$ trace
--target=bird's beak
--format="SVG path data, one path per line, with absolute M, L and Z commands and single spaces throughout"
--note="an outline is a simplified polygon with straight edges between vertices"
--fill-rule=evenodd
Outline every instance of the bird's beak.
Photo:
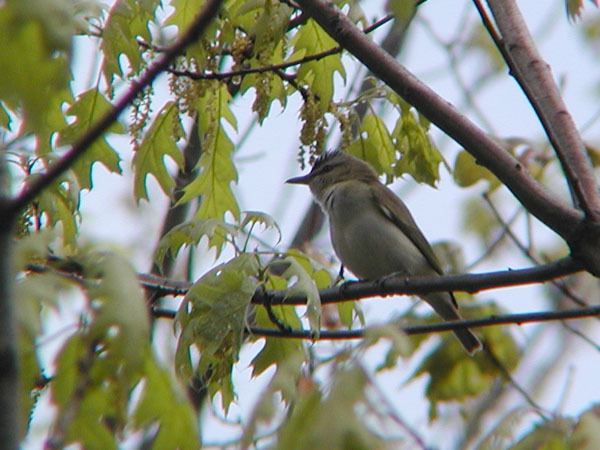
M 288 179 L 285 183 L 294 184 L 303 184 L 307 185 L 310 183 L 311 179 L 311 175 L 309 172 L 309 174 L 302 176 L 292 178 Z

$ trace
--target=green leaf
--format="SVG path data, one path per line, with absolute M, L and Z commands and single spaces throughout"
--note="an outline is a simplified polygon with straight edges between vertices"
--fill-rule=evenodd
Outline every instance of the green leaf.
M 124 259 L 112 253 L 104 253 L 96 255 L 91 255 L 87 271 L 88 275 L 99 280 L 88 287 L 88 292 L 91 299 L 101 303 L 96 307 L 97 313 L 90 332 L 100 338 L 108 334 L 113 327 L 117 327 L 117 332 L 112 349 L 114 355 L 128 362 L 128 370 L 139 369 L 146 357 L 146 353 L 150 339 L 150 325 L 147 305 L 135 271 Z
M 320 108 L 322 113 L 328 110 L 329 104 L 333 97 L 334 85 L 334 76 L 337 71 L 345 81 L 346 73 L 339 53 L 319 59 L 303 63 L 299 68 L 297 72 L 297 82 L 303 83 L 308 85 L 313 93 L 318 95 Z M 318 54 L 338 46 L 338 45 L 313 19 L 309 19 L 298 31 L 292 39 L 291 45 L 294 47 L 294 52 L 286 61 L 295 61 L 305 56 Z
M 254 37 L 254 54 L 262 58 L 272 55 L 274 48 L 280 44 L 287 30 L 291 14 L 295 10 L 283 2 L 264 2 L 264 6 L 258 19 L 253 15 L 252 25 L 248 33 Z M 272 63 L 277 63 L 273 60 Z
M 74 248 L 77 235 L 77 224 L 79 217 L 79 213 L 78 209 L 79 205 L 78 191 L 76 183 L 68 183 L 69 188 L 65 187 L 65 184 L 59 182 L 54 184 L 42 191 L 36 202 L 37 210 L 38 214 L 43 214 L 47 217 L 50 227 L 56 227 L 60 222 L 62 225 L 63 244 L 67 247 Z M 33 178 L 39 175 L 32 175 Z
M 153 359 L 147 358 L 145 363 L 143 392 L 133 415 L 134 426 L 138 428 L 149 428 L 158 422 L 158 430 L 154 438 L 152 448 L 160 449 L 165 448 L 190 449 L 197 449 L 199 445 L 199 433 L 197 417 L 185 395 L 174 382 L 167 371 L 161 369 Z
M 4 104 L 0 103 L 0 127 L 5 129 L 9 129 L 9 126 L 11 122 L 11 119 L 7 109 Z
M 337 302 L 337 307 L 339 319 L 342 324 L 349 329 L 352 327 L 354 320 L 354 302 Z
M 277 369 L 271 380 L 255 406 L 251 416 L 244 428 L 244 434 L 241 440 L 242 447 L 248 446 L 254 441 L 256 430 L 259 424 L 270 424 L 279 410 L 277 406 L 282 398 L 285 402 L 290 403 L 296 400 L 298 396 L 299 378 L 302 374 L 302 365 L 306 360 L 300 352 L 294 351 L 294 352 L 280 354 L 277 363 Z M 292 341 L 287 339 L 272 339 L 280 341 Z
M 511 411 L 503 417 L 497 425 L 495 425 L 485 438 L 478 446 L 479 449 L 483 450 L 487 449 L 508 448 L 509 443 L 513 441 L 514 435 L 519 431 L 518 427 L 522 419 L 530 411 L 522 406 Z
M 39 395 L 37 390 L 39 382 L 43 374 L 36 350 L 36 335 L 30 333 L 20 326 L 18 343 L 19 347 L 19 379 L 20 417 L 20 431 L 23 433 L 19 436 L 20 440 L 24 437 L 24 433 L 28 430 L 30 421 L 33 415 L 33 411 Z
M 161 263 L 168 254 L 175 258 L 182 246 L 198 245 L 200 241 L 204 236 L 208 237 L 208 244 L 209 248 L 216 248 L 218 258 L 228 237 L 234 236 L 239 229 L 235 226 L 224 222 L 220 220 L 208 218 L 193 220 L 173 227 L 160 241 L 155 256 L 155 260 Z
M 270 337 L 266 337 L 264 346 L 257 354 L 252 361 L 251 365 L 253 366 L 252 376 L 257 376 L 261 374 L 273 364 L 278 364 L 289 357 L 297 358 L 293 355 L 299 355 L 304 360 L 307 358 L 301 340 Z M 289 304 L 282 306 L 272 306 L 273 312 L 287 325 L 294 328 L 300 327 L 301 323 L 295 312 L 295 308 Z M 255 315 L 255 322 L 259 327 L 270 328 L 276 328 L 276 325 L 272 323 L 265 309 L 256 307 L 254 311 Z
M 565 4 L 568 16 L 570 20 L 575 20 L 580 18 L 583 7 L 583 0 L 565 0 Z M 592 2 L 598 8 L 598 0 L 590 0 L 591 4 Z
M 415 376 L 427 373 L 430 377 L 426 391 L 426 395 L 430 402 L 430 419 L 434 420 L 437 416 L 437 403 L 442 401 L 463 401 L 469 397 L 478 395 L 490 389 L 497 379 L 504 372 L 483 351 L 472 357 L 467 354 L 452 333 L 445 333 L 442 342 L 421 364 L 416 371 Z M 519 353 L 515 342 L 505 329 L 498 327 L 487 327 L 478 331 L 479 335 L 503 366 L 505 370 L 510 371 L 517 366 L 519 359 Z M 461 306 L 461 312 L 464 318 L 492 316 L 503 313 L 495 304 L 491 303 L 475 307 Z M 440 320 L 432 314 L 428 321 Z M 465 303 L 460 301 L 461 305 Z
M 22 20 L 26 20 L 30 19 L 39 23 L 43 31 L 45 46 L 50 51 L 71 51 L 73 35 L 78 31 L 85 28 L 86 22 L 95 11 L 94 2 L 90 1 L 86 2 L 74 2 L 66 0 L 49 0 L 42 2 L 35 0 L 21 0 L 17 1 L 8 1 L 18 13 Z
M 134 180 L 134 195 L 136 200 L 149 199 L 146 187 L 146 177 L 150 174 L 154 176 L 167 196 L 171 196 L 174 182 L 165 165 L 165 156 L 170 156 L 181 168 L 183 164 L 183 157 L 173 138 L 173 127 L 180 127 L 178 114 L 175 102 L 171 101 L 166 103 L 158 114 L 135 152 L 133 163 L 135 175 Z
M 271 337 L 267 337 L 265 340 L 265 345 L 253 359 L 251 364 L 253 367 L 252 376 L 258 376 L 271 366 L 275 364 L 277 365 L 292 355 L 304 353 L 302 344 L 300 340 Z
M 600 405 L 596 404 L 580 416 L 568 441 L 570 448 L 581 450 L 593 450 L 600 441 Z
M 22 110 L 26 123 L 35 130 L 43 129 L 48 105 L 54 97 L 66 89 L 70 76 L 67 52 L 58 50 L 62 47 L 64 36 L 60 37 L 55 33 L 58 28 L 49 29 L 47 21 L 35 15 L 34 11 L 41 7 L 36 3 L 26 2 L 31 6 L 28 11 L 20 2 L 11 2 L 0 8 L 0 77 L 0 99 L 13 111 Z M 67 34 L 69 47 L 72 31 L 66 26 L 64 30 Z
M 233 16 L 233 26 L 240 27 L 248 32 L 248 38 L 253 41 L 251 57 L 244 57 L 243 63 L 249 68 L 258 68 L 282 63 L 287 46 L 284 38 L 293 9 L 283 2 L 260 2 L 244 1 L 232 6 Z M 282 80 L 275 72 L 269 72 L 249 74 L 243 77 L 240 87 L 241 92 L 246 92 L 249 88 L 254 88 L 256 96 L 252 108 L 258 115 L 260 125 L 267 116 L 274 100 L 278 100 L 284 109 L 287 101 L 287 93 Z
M 111 396 L 108 386 L 100 386 L 87 387 L 84 397 L 80 401 L 78 410 L 68 425 L 67 432 L 65 438 L 67 442 L 80 444 L 82 448 L 88 448 L 117 449 L 117 438 L 104 421 L 115 417 L 114 399 Z M 79 399 L 75 399 L 71 401 L 76 401 Z
M 79 95 L 76 102 L 69 107 L 66 115 L 73 116 L 77 119 L 61 131 L 59 141 L 60 145 L 70 145 L 80 138 L 110 110 L 112 106 L 101 93 L 95 89 L 91 89 Z M 107 144 L 106 135 L 94 142 L 72 165 L 72 169 L 81 189 L 92 189 L 92 165 L 96 162 L 100 162 L 111 172 L 121 174 L 120 158 L 117 152 Z M 114 122 L 107 131 L 120 134 L 125 133 L 121 123 Z
M 78 363 L 82 355 L 87 351 L 86 344 L 81 334 L 75 334 L 66 341 L 62 348 L 56 361 L 56 372 L 51 385 L 52 389 L 52 400 L 59 408 L 65 406 L 70 401 L 77 386 L 77 381 L 79 377 L 79 372 Z
M 183 195 L 179 201 L 179 205 L 201 196 L 200 206 L 195 216 L 196 219 L 211 218 L 222 220 L 226 212 L 230 211 L 237 220 L 240 216 L 239 208 L 230 184 L 237 182 L 237 172 L 232 160 L 232 155 L 234 147 L 221 122 L 222 117 L 235 127 L 236 123 L 235 118 L 229 107 L 231 98 L 226 86 L 218 83 L 212 83 L 213 89 L 207 90 L 204 96 L 198 101 L 198 131 L 202 139 L 202 146 L 203 152 L 198 165 L 200 172 L 197 178 L 185 187 Z
M 238 360 L 238 355 L 244 339 L 247 309 L 258 284 L 255 278 L 259 267 L 256 255 L 242 254 L 226 263 L 217 266 L 197 281 L 189 290 L 177 313 L 176 324 L 180 326 L 182 331 L 178 343 L 176 353 L 176 367 L 181 376 L 190 376 L 187 371 L 192 367 L 189 350 L 192 345 L 199 350 L 200 356 L 196 371 L 203 376 L 210 374 L 207 387 L 212 397 L 219 391 L 222 395 L 223 408 L 227 410 L 233 398 L 233 389 L 231 381 L 231 372 L 233 364 Z
M 552 450 L 556 449 L 559 450 L 579 447 L 568 447 L 568 438 L 573 426 L 572 420 L 561 417 L 558 417 L 553 420 L 537 425 L 534 430 L 525 436 L 517 443 L 509 448 L 513 450 L 547 449 Z
M 488 246 L 497 236 L 502 226 L 498 221 L 488 206 L 482 202 L 480 198 L 472 198 L 466 202 L 463 208 L 463 217 L 461 226 L 463 230 L 468 233 L 473 234 L 481 240 L 485 246 Z
M 486 180 L 489 184 L 489 191 L 493 191 L 502 184 L 495 175 L 483 166 L 479 165 L 473 156 L 469 153 L 463 150 L 457 156 L 454 166 L 453 176 L 458 185 L 462 187 L 469 187 L 481 180 Z
M 401 357 L 406 358 L 414 353 L 415 347 L 408 336 L 395 324 L 385 324 L 385 325 L 369 327 L 365 330 L 365 336 L 360 346 L 368 347 L 373 346 L 383 339 L 390 342 L 390 347 L 383 362 L 377 368 L 378 371 L 385 369 L 396 367 L 397 359 Z
M 273 229 L 277 232 L 278 238 L 277 244 L 281 241 L 282 234 L 280 229 L 277 223 L 274 218 L 267 214 L 263 212 L 257 211 L 243 211 L 243 217 L 242 222 L 239 228 L 243 229 L 249 224 L 251 224 L 249 233 L 251 234 L 256 224 L 260 224 L 266 229 Z
M 174 0 L 171 4 L 174 8 L 174 10 L 165 23 L 165 25 L 176 25 L 178 28 L 180 36 L 183 33 L 202 9 L 207 0 Z
M 367 426 L 363 415 L 358 412 L 364 408 L 367 377 L 359 368 L 345 369 L 339 369 L 335 372 L 332 388 L 325 399 L 315 386 L 309 391 L 303 393 L 295 403 L 289 419 L 284 423 L 279 432 L 277 447 L 286 450 L 315 448 L 332 449 L 382 449 L 386 447 L 383 441 L 372 433 Z
M 13 269 L 15 273 L 26 269 L 29 264 L 46 260 L 48 255 L 48 248 L 52 241 L 56 238 L 57 234 L 52 230 L 46 229 L 28 234 L 16 240 L 13 255 Z
M 386 10 L 393 15 L 398 27 L 402 28 L 406 27 L 414 17 L 417 9 L 416 2 L 403 0 L 388 0 L 386 3 Z
M 148 25 L 153 19 L 152 7 L 154 2 L 150 2 L 142 0 L 116 2 L 109 12 L 107 22 L 103 28 L 101 47 L 105 56 L 102 70 L 107 80 L 111 81 L 115 75 L 126 79 L 129 75 L 139 73 L 146 64 L 142 57 L 139 45 L 136 38 L 140 37 L 147 43 L 151 43 L 151 37 Z M 120 55 L 126 55 L 129 65 L 120 63 Z M 125 70 L 131 67 L 131 73 Z
M 406 173 L 410 175 L 418 182 L 424 182 L 434 187 L 439 178 L 439 166 L 443 159 L 437 148 L 434 145 L 427 133 L 429 125 L 427 121 L 416 118 L 412 111 L 408 111 L 403 113 L 396 123 L 395 129 L 392 133 L 395 147 L 401 154 L 401 158 L 394 168 L 394 172 L 396 176 L 400 176 Z
M 313 270 L 307 258 L 302 255 L 295 254 L 291 251 L 287 257 L 277 261 L 276 264 L 289 264 L 282 275 L 287 280 L 296 279 L 294 283 L 288 290 L 287 295 L 295 295 L 297 294 L 306 296 L 307 300 L 307 315 L 311 332 L 317 339 L 320 331 L 321 309 L 321 304 L 320 297 L 317 285 L 311 274 Z
M 393 141 L 383 120 L 373 114 L 367 114 L 362 121 L 359 138 L 347 148 L 347 152 L 367 162 L 380 174 L 386 174 L 391 175 L 393 171 L 392 167 L 395 161 L 395 150 Z

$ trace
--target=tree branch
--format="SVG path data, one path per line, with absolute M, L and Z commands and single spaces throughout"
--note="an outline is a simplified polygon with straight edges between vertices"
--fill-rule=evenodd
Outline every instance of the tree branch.
M 15 222 L 14 217 L 0 213 L 0 406 L 0 441 L 3 447 L 10 450 L 19 448 L 19 440 L 22 433 L 20 409 L 23 405 L 20 404 L 19 350 L 18 346 L 19 334 L 17 330 L 17 316 L 14 291 L 13 254 Z M 9 188 L 9 174 L 4 151 L 0 151 L 0 212 L 9 202 L 8 198 Z
M 406 334 L 411 335 L 437 333 L 451 331 L 456 329 L 485 327 L 498 325 L 532 323 L 586 318 L 600 315 L 600 306 L 592 306 L 586 308 L 572 309 L 557 311 L 546 311 L 529 313 L 511 314 L 501 315 L 475 319 L 446 322 L 424 325 L 401 327 Z M 314 334 L 309 330 L 296 330 L 286 331 L 282 330 L 250 327 L 249 332 L 255 335 L 309 339 L 314 339 Z M 355 339 L 363 337 L 366 329 L 356 330 L 321 330 L 319 340 Z
M 488 289 L 544 282 L 575 273 L 583 269 L 576 261 L 569 257 L 552 263 L 526 269 L 502 271 L 478 274 L 451 275 L 432 277 L 396 277 L 373 281 L 348 282 L 340 286 L 320 290 L 321 303 L 326 304 L 377 296 L 400 295 L 417 295 L 433 292 L 456 291 L 464 291 L 472 293 Z M 286 291 L 257 291 L 251 301 L 256 304 L 263 304 L 267 302 L 273 305 L 281 304 L 290 305 L 306 304 L 306 297 L 301 295 L 286 296 Z
M 463 291 L 473 293 L 483 290 L 545 282 L 569 275 L 583 270 L 579 263 L 569 256 L 551 263 L 529 268 L 476 274 L 468 274 L 427 277 L 423 276 L 407 277 L 402 276 L 385 278 L 373 281 L 351 281 L 338 286 L 319 290 L 322 304 L 335 303 L 377 296 L 402 295 L 420 295 L 425 293 L 451 291 Z M 171 295 L 175 296 L 186 295 L 193 283 L 171 280 L 151 274 L 138 274 L 138 279 L 142 287 L 163 296 Z M 257 289 L 252 299 L 253 304 L 286 305 L 306 305 L 306 297 L 302 295 L 286 295 L 288 291 Z M 36 272 L 52 271 L 77 283 L 85 283 L 85 278 L 78 274 L 65 270 L 58 270 L 45 266 L 31 264 L 27 269 Z
M 516 3 L 512 0 L 487 0 L 501 37 L 491 35 L 508 65 L 512 74 L 522 89 L 536 113 L 561 163 L 574 197 L 575 204 L 583 209 L 588 219 L 595 222 L 600 222 L 600 197 L 592 166 L 576 126 L 562 99 L 559 89 L 553 78 L 550 67 L 538 52 L 532 37 Z M 478 9 L 481 15 L 485 13 L 479 4 Z M 489 22 L 483 21 L 489 28 Z
M 75 143 L 65 155 L 50 167 L 46 173 L 40 175 L 21 191 L 19 195 L 8 204 L 4 213 L 13 217 L 52 183 L 63 173 L 70 168 L 77 158 L 83 154 L 95 140 L 99 138 L 118 118 L 125 108 L 162 72 L 167 69 L 175 57 L 182 53 L 185 48 L 197 40 L 212 21 L 219 10 L 223 0 L 209 0 L 204 8 L 198 15 L 184 35 L 174 44 L 165 51 L 164 55 L 149 68 L 139 80 L 133 82 L 131 88 L 115 104 L 113 108 L 109 111 L 80 138 Z
M 340 286 L 323 289 L 319 291 L 322 304 L 341 302 L 376 296 L 403 295 L 416 295 L 440 291 L 463 291 L 472 293 L 489 289 L 545 282 L 575 273 L 582 270 L 581 266 L 569 256 L 555 262 L 526 269 L 512 270 L 476 274 L 451 275 L 431 277 L 405 277 L 385 278 L 381 280 L 348 282 Z M 163 278 L 145 274 L 140 274 L 139 279 L 143 288 L 159 291 L 163 295 L 185 295 L 192 284 L 185 282 L 167 280 Z M 301 295 L 286 296 L 287 291 L 268 291 L 260 289 L 255 292 L 251 302 L 255 304 L 288 305 L 299 305 L 306 304 L 306 297 Z
M 318 22 L 330 36 L 357 58 L 385 83 L 408 102 L 414 106 L 426 117 L 465 148 L 482 164 L 492 171 L 513 193 L 529 211 L 568 241 L 572 239 L 583 218 L 581 212 L 567 205 L 550 193 L 511 155 L 474 124 L 458 112 L 455 108 L 420 81 L 377 45 L 362 34 L 356 26 L 330 2 L 322 0 L 298 0 L 299 5 Z
M 402 331 L 409 335 L 427 334 L 444 332 L 467 328 L 475 328 L 499 325 L 531 323 L 577 319 L 600 316 L 600 305 L 588 307 L 555 311 L 547 311 L 491 316 L 483 318 L 444 322 L 431 324 L 401 327 Z M 248 333 L 258 336 L 304 339 L 315 339 L 314 334 L 311 330 L 289 329 L 284 330 L 273 328 L 248 327 Z M 364 329 L 342 330 L 321 330 L 318 340 L 329 340 L 358 339 L 363 338 L 369 328 Z M 154 309 L 154 316 L 172 319 L 175 315 L 175 311 L 166 309 Z

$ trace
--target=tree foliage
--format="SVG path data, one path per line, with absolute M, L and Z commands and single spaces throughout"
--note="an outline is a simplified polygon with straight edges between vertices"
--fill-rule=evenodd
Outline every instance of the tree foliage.
M 254 163 L 237 157 L 247 139 L 260 126 L 287 141 L 272 124 L 280 113 L 298 113 L 297 154 L 290 152 L 302 169 L 328 148 L 340 148 L 370 163 L 388 184 L 401 178 L 438 186 L 446 172 L 469 199 L 460 209 L 470 239 L 484 250 L 476 263 L 494 267 L 510 247 L 532 266 L 526 271 L 488 273 L 485 288 L 549 281 L 547 310 L 576 308 L 572 316 L 592 315 L 600 275 L 600 196 L 596 179 L 599 137 L 583 133 L 598 124 L 598 113 L 582 130 L 576 127 L 514 1 L 489 0 L 485 7 L 477 0 L 462 13 L 463 27 L 449 41 L 437 35 L 426 17 L 436 15 L 436 2 L 390 1 L 372 23 L 371 1 L 117 0 L 104 2 L 8 0 L 0 4 L 0 439 L 12 448 L 22 441 L 35 446 L 38 416 L 50 416 L 41 433 L 48 449 L 76 443 L 85 448 L 120 448 L 123 445 L 155 448 L 199 448 L 208 427 L 232 429 L 219 415 L 229 417 L 244 390 L 261 391 L 234 431 L 224 431 L 221 445 L 289 448 L 384 448 L 398 443 L 422 448 L 448 444 L 414 429 L 410 407 L 396 403 L 396 393 L 425 380 L 422 395 L 429 423 L 449 430 L 456 447 L 587 448 L 597 441 L 598 399 L 576 416 L 564 416 L 544 409 L 535 391 L 536 382 L 518 380 L 537 347 L 518 341 L 508 325 L 477 328 L 485 350 L 470 358 L 449 333 L 431 333 L 439 319 L 425 309 L 396 310 L 393 317 L 375 320 L 359 298 L 371 296 L 454 289 L 466 319 L 491 318 L 508 310 L 496 297 L 476 298 L 472 294 L 482 288 L 475 277 L 444 277 L 437 280 L 383 280 L 372 284 L 335 285 L 336 264 L 313 245 L 320 228 L 305 220 L 297 232 L 296 248 L 284 247 L 291 238 L 267 211 L 247 211 L 241 193 L 253 193 L 253 187 L 240 184 L 240 172 Z M 142 222 L 165 216 L 156 242 L 140 228 L 136 244 L 147 251 L 143 262 L 151 273 L 139 273 L 132 253 L 85 235 L 88 192 L 103 191 L 99 170 L 126 179 L 129 197 L 140 212 L 150 205 Z M 522 136 L 499 135 L 474 100 L 510 72 L 536 114 L 545 136 L 534 133 Z M 417 26 L 437 42 L 449 59 L 442 63 L 444 75 L 454 78 L 464 98 L 463 114 L 398 62 Z M 583 1 L 565 0 L 560 20 L 569 20 L 585 46 L 597 47 L 600 22 Z M 445 242 L 435 248 L 449 273 L 467 273 L 456 244 Z M 587 333 L 590 327 L 562 324 L 564 333 L 599 349 Z M 118 207 L 102 210 L 103 220 L 118 232 Z M 478 67 L 465 83 L 458 68 L 476 61 Z M 410 366 L 410 373 L 383 386 L 380 380 Z M 251 366 L 250 388 L 235 373 Z M 536 371 L 540 385 L 555 367 Z M 286 149 L 272 148 L 263 157 L 273 159 Z M 564 345 L 552 355 L 556 359 L 570 354 Z M 532 238 L 551 235 L 541 246 Z M 525 240 L 516 223 L 528 227 Z M 461 412 L 460 419 L 449 419 L 449 412 Z M 454 140 L 446 145 L 440 129 Z

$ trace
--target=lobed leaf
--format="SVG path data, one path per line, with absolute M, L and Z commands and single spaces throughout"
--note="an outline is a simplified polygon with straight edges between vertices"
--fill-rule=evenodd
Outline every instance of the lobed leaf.
M 67 88 L 70 78 L 68 53 L 71 47 L 71 38 L 75 30 L 69 16 L 67 21 L 62 20 L 63 12 L 56 2 L 53 6 L 43 2 L 41 6 L 31 0 L 21 2 L 9 2 L 0 8 L 0 83 L 0 100 L 13 111 L 21 110 L 28 128 L 38 131 L 44 128 L 49 104 L 55 96 L 60 96 Z M 56 25 L 55 20 L 60 20 L 60 27 Z
M 238 227 L 216 219 L 209 218 L 205 219 L 197 219 L 175 226 L 164 236 L 160 240 L 155 256 L 155 260 L 161 263 L 168 254 L 175 259 L 182 246 L 198 245 L 201 239 L 206 236 L 208 239 L 208 244 L 209 248 L 215 248 L 217 252 L 216 257 L 219 257 L 224 245 L 227 241 L 228 237 L 234 236 L 238 231 Z
M 391 175 L 393 172 L 393 165 L 395 161 L 395 149 L 392 137 L 382 119 L 372 114 L 368 114 L 363 119 L 358 139 L 348 147 L 347 152 L 367 162 L 376 170 L 378 174 L 386 174 Z
M 79 95 L 76 102 L 71 105 L 67 111 L 67 115 L 75 117 L 75 121 L 60 131 L 59 140 L 59 145 L 70 145 L 83 136 L 107 112 L 113 107 L 97 89 L 91 89 Z M 72 165 L 73 172 L 81 189 L 91 189 L 92 185 L 91 173 L 93 164 L 97 162 L 101 163 L 111 172 L 121 174 L 120 162 L 121 160 L 118 154 L 106 141 L 106 136 L 103 136 L 90 145 L 86 150 Z M 124 127 L 118 122 L 114 122 L 108 131 L 113 133 L 124 134 Z
M 148 43 L 152 41 L 148 23 L 153 20 L 153 13 L 154 3 L 142 0 L 117 1 L 109 11 L 107 21 L 102 32 L 101 48 L 104 54 L 102 71 L 107 80 L 111 83 L 115 76 L 125 79 L 134 74 L 140 73 L 145 64 L 137 40 L 138 36 Z M 121 65 L 121 55 L 125 56 L 129 65 Z
M 176 105 L 175 101 L 168 101 L 161 109 L 135 152 L 133 160 L 134 174 L 134 195 L 137 201 L 141 199 L 149 200 L 146 185 L 146 177 L 150 175 L 154 176 L 167 196 L 171 196 L 174 182 L 166 167 L 165 156 L 169 156 L 181 168 L 183 164 L 183 157 L 173 138 L 173 126 L 180 126 Z
M 295 449 L 317 448 L 336 449 L 381 449 L 386 448 L 385 442 L 370 431 L 362 415 L 358 412 L 366 401 L 365 389 L 367 384 L 367 378 L 362 370 L 358 368 L 336 370 L 329 394 L 325 398 L 314 384 L 307 392 L 302 392 L 295 404 L 289 418 L 279 430 L 277 447 L 290 450 Z
M 334 76 L 337 71 L 345 81 L 346 75 L 344 67 L 341 61 L 341 55 L 338 53 L 320 59 L 303 63 L 299 68 L 297 72 L 297 81 L 306 84 L 310 87 L 311 92 L 317 95 L 319 100 L 320 109 L 322 113 L 328 110 L 329 104 L 333 97 L 334 85 Z M 294 52 L 286 61 L 295 61 L 305 56 L 318 54 L 331 49 L 338 45 L 313 19 L 309 19 L 298 31 L 292 39 L 291 44 L 294 48 Z
M 183 377 L 190 375 L 186 371 L 192 367 L 204 378 L 208 378 L 207 387 L 212 397 L 218 392 L 222 394 L 223 409 L 227 410 L 233 398 L 233 387 L 231 381 L 231 372 L 233 365 L 238 359 L 238 355 L 243 342 L 246 324 L 246 312 L 258 284 L 254 277 L 259 269 L 257 257 L 250 254 L 242 254 L 228 262 L 217 266 L 197 281 L 189 290 L 177 313 L 176 324 L 180 326 L 182 331 L 177 344 L 176 366 Z M 190 347 L 196 347 L 200 353 L 198 364 L 192 364 L 190 357 Z
M 226 86 L 218 83 L 212 83 L 212 88 L 207 90 L 198 103 L 198 132 L 201 137 L 203 152 L 197 166 L 200 171 L 198 177 L 184 188 L 184 192 L 178 203 L 181 204 L 201 196 L 200 206 L 195 216 L 196 219 L 211 218 L 222 220 L 225 213 L 229 211 L 238 220 L 240 215 L 239 208 L 230 184 L 237 182 L 237 172 L 232 160 L 232 155 L 234 148 L 221 122 L 222 118 L 229 122 L 232 126 L 236 127 L 236 119 L 229 107 L 231 98 Z
M 397 121 L 392 135 L 395 147 L 401 153 L 401 158 L 394 168 L 394 172 L 396 176 L 400 176 L 406 173 L 410 175 L 418 182 L 424 182 L 434 187 L 439 178 L 439 166 L 443 159 L 439 151 L 435 146 L 427 133 L 429 124 L 421 115 L 417 119 L 411 110 L 403 113 Z

